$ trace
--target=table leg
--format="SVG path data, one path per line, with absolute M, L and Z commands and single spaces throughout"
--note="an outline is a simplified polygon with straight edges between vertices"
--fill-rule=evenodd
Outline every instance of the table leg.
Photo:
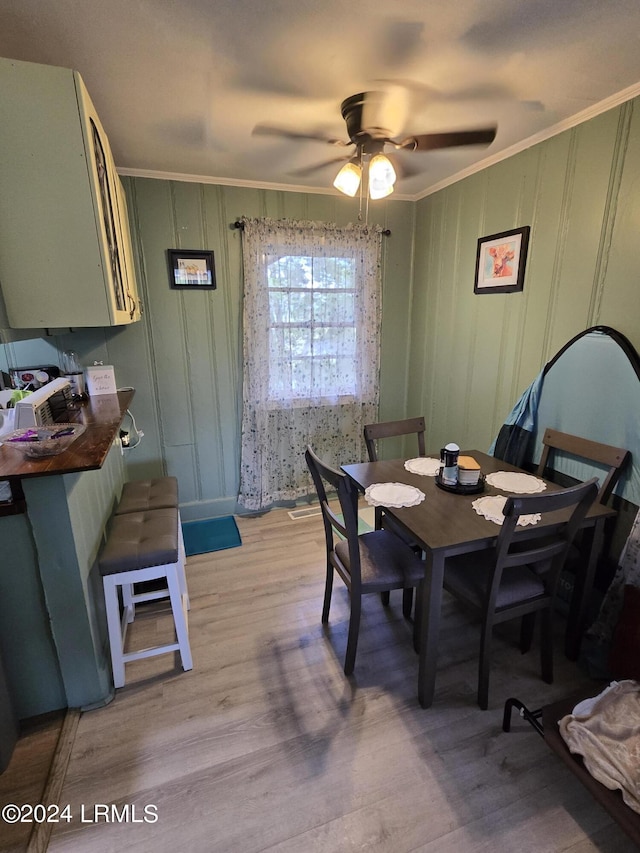
M 576 572 L 574 587 L 569 607 L 565 639 L 565 656 L 574 662 L 578 659 L 583 631 L 585 630 L 585 619 L 588 602 L 592 591 L 599 557 L 602 549 L 604 532 L 604 519 L 598 519 L 593 527 L 584 531 L 582 553 L 586 558 L 586 569 Z
M 439 629 L 443 586 L 444 564 L 444 554 L 431 552 L 427 550 L 425 556 L 425 579 L 422 585 L 421 613 L 418 688 L 418 697 L 420 704 L 423 708 L 429 708 L 433 702 L 438 651 Z

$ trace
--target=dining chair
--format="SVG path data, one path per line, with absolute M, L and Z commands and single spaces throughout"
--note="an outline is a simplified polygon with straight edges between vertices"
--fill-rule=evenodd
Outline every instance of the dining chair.
M 421 416 L 412 418 L 368 424 L 364 428 L 364 435 L 369 461 L 374 462 L 378 460 L 377 451 L 377 444 L 380 439 L 397 437 L 415 434 L 417 438 L 419 456 L 425 456 L 425 418 Z M 388 529 L 403 540 L 418 554 L 422 554 L 422 549 L 399 525 L 395 524 L 393 518 L 385 514 L 381 507 L 375 507 L 375 529 Z M 410 618 L 413 601 L 413 589 L 407 589 L 403 594 L 403 612 L 406 618 Z M 381 596 L 385 605 L 389 605 L 389 595 L 387 591 Z
M 606 471 L 598 492 L 597 499 L 602 505 L 606 502 L 614 488 L 630 455 L 628 450 L 594 441 L 578 436 L 547 428 L 544 433 L 542 454 L 537 469 L 537 475 L 542 476 L 549 476 L 547 469 L 552 468 L 552 464 L 558 451 L 602 466 Z
M 536 473 L 561 485 L 568 485 L 569 478 L 561 473 L 555 472 L 553 468 L 562 454 L 590 463 L 603 471 L 599 477 L 600 485 L 596 501 L 602 504 L 606 504 L 622 473 L 631 456 L 630 452 L 623 448 L 612 446 L 550 428 L 546 428 L 543 435 L 542 453 L 537 468 Z M 613 518 L 606 528 L 606 537 L 598 557 L 598 583 L 602 589 L 606 589 L 618 562 L 610 555 L 611 541 L 617 523 Z M 578 577 L 583 560 L 582 553 L 582 532 L 577 536 L 568 553 L 564 569 L 565 578 L 570 588 L 574 586 L 574 578 Z
M 403 542 L 390 531 L 380 529 L 358 534 L 358 490 L 346 474 L 325 464 L 310 447 L 306 447 L 305 458 L 315 485 L 322 512 L 326 544 L 326 575 L 322 619 L 324 625 L 328 622 L 332 594 L 334 573 L 342 579 L 350 593 L 350 615 L 344 669 L 345 675 L 350 675 L 354 669 L 360 624 L 362 596 L 369 593 L 379 593 L 393 589 L 403 589 L 417 587 L 424 579 L 424 565 L 419 557 Z M 327 498 L 327 487 L 337 493 L 341 515 L 332 509 Z M 418 649 L 419 617 L 418 611 L 414 623 L 414 648 Z
M 377 461 L 377 442 L 381 439 L 397 437 L 416 434 L 418 445 L 418 456 L 425 456 L 425 417 L 416 417 L 407 419 L 369 424 L 364 426 L 364 436 L 368 454 L 370 461 Z
M 520 647 L 523 653 L 530 649 L 537 611 L 541 613 L 541 633 L 540 642 L 542 679 L 548 683 L 553 681 L 553 614 L 558 578 L 572 541 L 598 492 L 597 477 L 588 481 L 562 490 L 508 498 L 503 509 L 504 517 L 495 547 L 483 551 L 453 556 L 446 560 L 443 585 L 448 592 L 478 615 L 482 622 L 480 646 L 477 702 L 481 709 L 487 709 L 491 660 L 491 644 L 494 625 L 521 617 Z M 571 510 L 568 520 L 543 538 L 536 536 L 536 527 L 517 527 L 519 516 L 539 513 L 543 516 L 563 510 Z

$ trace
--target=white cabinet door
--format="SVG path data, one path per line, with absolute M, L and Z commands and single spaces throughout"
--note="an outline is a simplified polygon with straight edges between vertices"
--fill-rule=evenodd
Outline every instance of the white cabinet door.
M 122 220 L 121 184 L 115 169 L 107 138 L 80 75 L 68 69 L 0 59 L 0 276 L 0 283 L 11 328 L 47 328 L 109 326 L 129 323 L 140 318 L 133 262 L 126 256 L 130 249 L 127 219 Z

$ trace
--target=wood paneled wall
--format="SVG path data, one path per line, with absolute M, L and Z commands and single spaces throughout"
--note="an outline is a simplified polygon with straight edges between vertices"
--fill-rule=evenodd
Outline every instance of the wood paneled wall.
M 635 99 L 418 202 L 417 207 L 408 399 L 427 414 L 430 445 L 451 441 L 486 451 L 515 402 L 549 359 L 575 334 L 593 325 L 608 325 L 620 330 L 640 349 L 640 103 Z M 524 290 L 518 294 L 473 294 L 477 238 L 530 224 L 531 232 Z
M 139 281 L 145 306 L 142 328 L 123 329 L 109 341 L 109 353 L 121 364 L 116 373 L 136 388 L 135 417 L 145 432 L 144 443 L 126 455 L 133 475 L 154 474 L 158 466 L 179 477 L 183 519 L 233 513 L 238 489 L 242 398 L 242 236 L 233 223 L 242 215 L 328 221 L 343 223 L 357 221 L 357 202 L 330 195 L 311 195 L 137 178 L 125 179 L 139 263 Z M 412 270 L 414 204 L 388 200 L 375 208 L 375 222 L 392 231 L 384 240 L 382 365 L 383 413 L 390 418 L 407 409 L 406 385 Z M 212 249 L 215 254 L 217 289 L 213 291 L 176 290 L 169 287 L 166 254 L 168 248 Z M 126 367 L 121 353 L 127 343 Z

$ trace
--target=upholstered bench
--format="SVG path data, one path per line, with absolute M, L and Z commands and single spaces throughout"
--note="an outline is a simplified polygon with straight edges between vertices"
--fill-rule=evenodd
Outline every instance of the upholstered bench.
M 160 477 L 126 482 L 123 486 L 120 500 L 114 512 L 115 516 L 136 512 L 175 507 L 179 508 L 178 487 L 177 478 L 172 476 Z M 180 516 L 178 510 L 178 530 L 181 561 L 180 581 L 182 594 L 186 597 L 187 608 L 190 608 L 185 572 L 186 556 Z M 148 599 L 145 593 L 134 594 L 133 589 L 123 589 L 123 595 L 141 602 Z M 145 586 L 157 589 L 158 583 Z
M 178 483 L 176 477 L 167 476 L 142 480 L 127 481 L 123 486 L 121 498 L 115 511 L 115 515 L 172 507 L 178 507 Z
M 180 550 L 179 517 L 177 506 L 137 512 L 131 512 L 113 516 L 106 543 L 99 556 L 98 563 L 103 582 L 114 683 L 117 689 L 125 684 L 125 663 L 179 650 L 183 669 L 192 670 L 192 660 L 188 636 L 187 618 L 188 600 L 184 583 L 184 561 Z M 124 652 L 128 625 L 134 621 L 136 602 L 164 598 L 168 596 L 170 600 L 177 642 L 130 652 Z M 167 584 L 162 589 L 137 595 L 133 593 L 133 584 L 163 578 Z M 123 612 L 121 617 L 118 591 L 121 587 L 123 596 Z

